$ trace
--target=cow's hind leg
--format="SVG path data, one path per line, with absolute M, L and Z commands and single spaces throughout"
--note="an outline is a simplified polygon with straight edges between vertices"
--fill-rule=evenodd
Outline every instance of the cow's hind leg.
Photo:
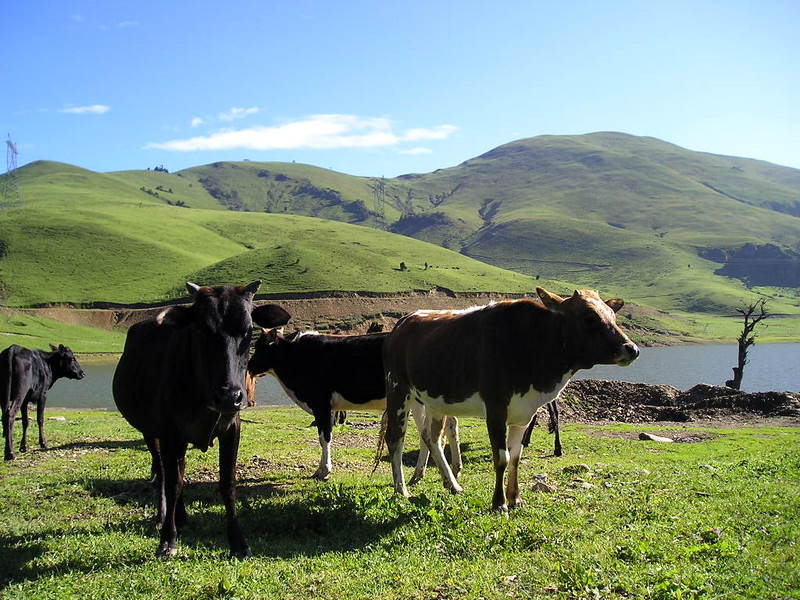
M 164 523 L 166 512 L 166 500 L 164 484 L 164 469 L 160 449 L 160 444 L 158 438 L 145 437 L 146 444 L 151 454 L 151 481 L 154 487 L 155 499 L 156 509 L 157 507 L 156 523 L 158 529 L 162 528 Z
M 509 455 L 506 442 L 506 407 L 500 408 L 500 403 L 493 403 L 486 401 L 487 412 L 486 419 L 488 433 L 492 450 L 495 475 L 495 484 L 491 508 L 505 512 L 508 510 L 503 482 L 505 473 L 509 460 Z
M 319 442 L 321 450 L 321 454 L 319 464 L 317 469 L 311 477 L 318 480 L 323 481 L 328 480 L 332 471 L 331 448 L 333 425 L 335 414 L 332 410 L 329 402 L 317 400 L 311 404 L 314 408 L 313 412 L 318 431 Z
M 549 416 L 549 424 L 548 428 L 550 433 L 553 433 L 555 437 L 554 442 L 554 456 L 558 457 L 562 456 L 562 449 L 560 439 L 559 415 L 557 405 L 557 401 L 554 400 L 547 404 L 547 408 Z
M 454 416 L 447 416 L 445 424 L 445 434 L 447 437 L 450 448 L 451 458 L 451 469 L 455 478 L 458 479 L 463 466 L 460 448 L 460 442 L 458 428 L 458 419 Z
M 44 429 L 44 420 L 46 400 L 46 396 L 43 395 L 37 402 L 37 419 L 39 442 L 40 449 L 47 450 L 48 446 L 45 438 Z
M 22 430 L 22 435 L 20 444 L 19 448 L 20 452 L 27 452 L 27 432 L 29 424 L 28 405 L 27 399 L 21 405 L 20 410 L 21 414 Z
M 5 440 L 4 449 L 4 461 L 12 460 L 16 458 L 16 456 L 13 450 L 13 430 L 16 408 L 12 402 L 10 406 L 4 408 L 2 415 L 3 421 L 3 427 Z
M 242 532 L 236 512 L 236 470 L 240 433 L 240 424 L 238 416 L 228 429 L 219 438 L 220 445 L 219 450 L 220 490 L 226 510 L 226 525 L 231 557 L 239 558 L 252 557 L 252 552 Z
M 445 458 L 441 442 L 444 425 L 446 417 L 442 416 L 434 416 L 432 415 L 428 418 L 429 426 L 423 433 L 424 440 L 430 451 L 433 459 L 441 474 L 445 488 L 455 493 L 459 493 L 463 492 L 463 488 L 459 485 L 450 467 Z
M 408 393 L 394 382 L 387 379 L 387 427 L 385 435 L 386 442 L 392 466 L 393 479 L 395 492 L 406 497 L 410 497 L 404 478 L 402 459 L 404 440 L 408 418 Z
M 414 418 L 417 428 L 419 436 L 419 452 L 415 471 L 408 484 L 410 486 L 414 485 L 423 479 L 430 454 L 427 445 L 424 440 L 423 433 L 428 427 L 428 423 L 426 419 L 426 408 L 420 403 L 414 403 L 411 413 Z

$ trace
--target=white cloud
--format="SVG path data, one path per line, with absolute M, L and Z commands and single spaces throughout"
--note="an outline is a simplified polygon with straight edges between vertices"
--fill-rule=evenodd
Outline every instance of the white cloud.
M 232 107 L 227 111 L 218 115 L 218 119 L 222 121 L 228 122 L 244 118 L 248 116 L 259 112 L 259 107 L 254 107 L 246 108 Z
M 417 141 L 422 140 L 445 139 L 455 132 L 458 128 L 451 125 L 442 125 L 432 128 L 421 128 L 411 129 L 406 132 L 403 137 L 404 141 Z
M 106 105 L 94 104 L 96 105 L 92 105 L 73 107 L 68 107 L 57 110 L 58 112 L 70 114 L 103 114 L 109 111 L 110 107 Z
M 417 147 L 398 151 L 400 154 L 413 155 L 429 154 L 432 153 L 432 149 L 424 147 Z
M 205 122 L 202 118 L 198 117 L 195 117 L 191 120 L 190 125 L 193 129 L 194 128 L 204 124 Z
M 185 152 L 239 149 L 264 150 L 309 148 L 314 149 L 357 148 L 393 146 L 404 141 L 426 139 L 444 139 L 458 129 L 454 126 L 444 125 L 428 129 L 411 129 L 399 135 L 393 133 L 391 120 L 387 119 L 338 114 L 310 115 L 303 119 L 274 126 L 261 126 L 244 129 L 220 131 L 210 135 L 146 144 L 146 148 Z

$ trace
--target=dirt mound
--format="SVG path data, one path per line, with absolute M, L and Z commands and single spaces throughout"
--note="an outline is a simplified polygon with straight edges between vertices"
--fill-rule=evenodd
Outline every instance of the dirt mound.
M 594 421 L 601 420 L 631 422 L 677 421 L 692 421 L 698 419 L 726 418 L 734 414 L 748 414 L 759 417 L 800 417 L 800 394 L 788 392 L 745 393 L 730 388 L 700 384 L 682 392 L 671 386 L 586 379 L 571 382 L 560 396 L 561 410 L 566 419 L 576 421 Z

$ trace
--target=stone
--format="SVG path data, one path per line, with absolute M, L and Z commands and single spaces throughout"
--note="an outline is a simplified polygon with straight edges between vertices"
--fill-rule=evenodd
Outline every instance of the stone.
M 645 441 L 661 442 L 665 443 L 674 441 L 672 438 L 664 437 L 653 434 L 643 432 L 639 434 L 639 439 Z

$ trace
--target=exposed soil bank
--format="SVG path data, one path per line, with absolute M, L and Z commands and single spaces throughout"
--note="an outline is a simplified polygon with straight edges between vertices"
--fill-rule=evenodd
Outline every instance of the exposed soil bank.
M 655 422 L 659 421 L 682 422 L 714 420 L 733 421 L 745 419 L 785 418 L 787 424 L 800 426 L 800 394 L 788 392 L 745 393 L 726 387 L 699 384 L 683 392 L 671 386 L 588 379 L 570 382 L 561 395 L 559 404 L 566 421 L 615 421 L 631 423 Z
M 345 292 L 337 291 L 282 294 L 261 294 L 256 297 L 257 304 L 268 302 L 278 303 L 293 315 L 287 329 L 315 329 L 328 332 L 365 333 L 371 323 L 378 322 L 386 330 L 390 329 L 401 316 L 420 309 L 462 309 L 499 300 L 522 298 L 520 294 L 505 294 L 489 292 L 471 293 L 454 292 L 444 288 L 436 288 L 431 290 L 389 294 L 366 292 Z M 116 327 L 126 328 L 135 323 L 155 316 L 168 305 L 115 305 L 108 303 L 95 303 L 89 309 L 70 306 L 53 306 L 19 309 L 20 312 L 51 318 L 67 323 L 109 329 Z M 629 324 L 625 327 L 634 334 L 639 333 L 647 340 L 646 344 L 655 341 L 662 344 L 690 341 L 696 341 L 664 331 L 656 331 Z M 624 310 L 636 320 L 637 315 L 653 311 L 628 305 Z

